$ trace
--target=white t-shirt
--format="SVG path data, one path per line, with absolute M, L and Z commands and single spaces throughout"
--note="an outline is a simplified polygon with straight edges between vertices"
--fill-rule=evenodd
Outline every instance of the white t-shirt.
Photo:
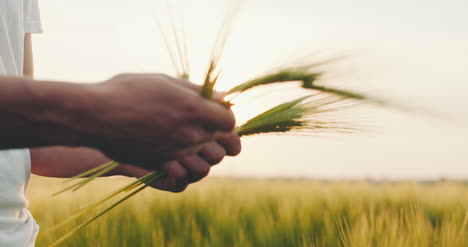
M 21 150 L 14 150 L 0 151 L 0 247 L 32 247 L 39 229 L 35 221 L 27 209 L 28 202 L 25 196 L 29 180 L 31 169 L 31 164 L 29 150 L 25 149 Z M 33 33 L 42 32 L 41 28 L 38 4 L 37 0 L 0 0 L 0 75 L 21 76 L 23 69 L 23 63 L 24 37 L 25 33 Z

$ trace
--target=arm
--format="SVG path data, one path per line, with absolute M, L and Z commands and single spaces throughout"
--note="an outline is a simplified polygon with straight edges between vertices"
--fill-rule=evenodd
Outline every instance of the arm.
M 40 145 L 48 145 L 48 143 L 53 141 L 46 137 L 42 137 L 44 140 L 28 142 L 27 138 L 21 135 L 17 135 L 17 129 L 24 128 L 23 135 L 31 135 L 44 130 L 41 126 L 14 113 L 15 109 L 8 110 L 4 107 L 0 112 L 0 122 L 4 124 L 0 126 L 6 129 L 0 133 L 0 137 L 4 140 L 0 144 L 0 148 L 13 148 Z M 27 33 L 24 38 L 24 50 L 23 73 L 25 78 L 12 78 L 0 77 L 0 101 L 4 106 L 9 107 L 9 105 L 21 102 L 13 99 L 22 99 L 29 96 L 25 86 L 27 80 L 26 78 L 33 78 L 34 74 L 33 64 L 32 45 L 31 34 Z M 61 140 L 65 145 L 70 143 L 66 140 Z M 10 143 L 4 141 L 6 140 L 11 140 Z M 37 139 L 42 138 L 36 135 Z M 46 136 L 49 131 L 45 131 Z M 36 102 L 28 102 L 33 104 Z
M 110 159 L 97 150 L 85 147 L 74 147 L 58 146 L 54 147 L 32 148 L 30 151 L 31 155 L 31 167 L 32 173 L 40 176 L 66 178 L 72 177 L 110 161 Z M 120 170 L 116 170 L 112 173 L 107 175 L 128 175 Z
M 216 141 L 209 142 L 201 147 L 198 153 L 189 155 L 178 161 L 163 163 L 159 165 L 153 163 L 153 167 L 160 166 L 167 171 L 169 175 L 152 186 L 156 188 L 175 192 L 184 190 L 189 183 L 195 182 L 207 175 L 211 166 L 220 162 L 225 155 L 237 155 L 240 151 L 240 142 L 239 138 L 235 132 L 225 134 L 221 134 Z M 31 149 L 32 171 L 38 175 L 53 177 L 71 177 L 109 161 L 110 159 L 96 149 L 80 147 L 74 148 L 62 146 L 55 147 L 35 148 Z M 32 78 L 34 73 L 33 66 L 31 37 L 28 33 L 25 38 L 24 76 Z M 130 165 L 122 165 L 107 175 L 121 175 L 135 177 L 140 177 L 150 172 L 150 170 Z M 199 88 L 195 85 L 179 81 L 173 81 L 171 82 L 189 88 L 193 91 L 198 92 Z M 67 145 L 66 137 L 73 133 L 66 130 L 58 136 L 65 135 L 65 138 L 59 138 L 60 145 Z M 15 83 L 28 83 L 18 78 L 3 78 L 4 82 L 9 79 L 11 87 Z M 124 78 L 133 77 L 137 79 L 139 75 L 123 75 Z M 48 144 L 50 136 L 46 134 L 44 139 Z M 154 79 L 158 78 L 154 75 L 151 77 L 146 77 L 146 79 Z M 56 84 L 55 87 L 64 86 L 66 84 Z M 17 122 L 22 120 L 13 118 L 12 120 Z M 35 129 L 30 129 L 31 133 L 35 133 Z M 22 93 L 21 87 L 17 92 Z M 82 96 L 90 95 L 85 92 Z M 131 150 L 127 149 L 122 152 L 128 152 Z M 59 132 L 59 129 L 55 129 L 55 133 Z M 79 142 L 72 141 L 72 145 Z M 14 94 L 12 96 L 18 97 L 18 95 Z M 176 130 L 183 132 L 180 128 Z M 0 83 L 3 81 L 0 76 Z M 3 118 L 0 113 L 0 120 Z M 39 142 L 38 146 L 43 146 Z M 42 83 L 49 84 L 47 81 Z
M 202 143 L 212 140 L 214 134 L 220 131 L 231 131 L 235 123 L 232 113 L 218 104 L 201 98 L 190 83 L 162 75 L 148 74 L 124 74 L 102 83 L 88 84 L 80 84 L 45 81 L 38 82 L 26 78 L 0 77 L 0 149 L 41 147 L 46 146 L 85 146 L 98 149 L 112 159 L 125 163 L 131 163 L 149 169 L 155 169 L 164 161 L 177 159 L 197 151 Z
M 60 146 L 56 147 L 34 148 L 31 149 L 32 172 L 37 175 L 53 177 L 71 177 L 93 168 L 108 161 L 109 159 L 97 150 L 83 147 L 72 148 L 64 146 Z M 24 59 L 23 76 L 29 78 L 34 78 L 34 71 L 33 54 L 31 34 L 27 32 L 24 39 Z M 116 174 L 122 173 L 116 169 Z
M 160 167 L 168 172 L 168 176 L 154 184 L 153 187 L 158 189 L 176 192 L 183 191 L 189 184 L 197 181 L 208 175 L 212 165 L 219 163 L 226 155 L 234 156 L 240 152 L 240 140 L 236 133 L 232 133 L 221 135 L 215 141 L 204 144 L 198 153 L 185 157 L 178 161 L 167 162 Z M 85 148 L 53 147 L 48 147 L 44 148 L 37 148 L 31 149 L 32 172 L 37 175 L 52 177 L 71 177 L 110 161 L 110 159 L 95 149 Z M 130 165 L 121 165 L 106 175 L 120 175 L 132 177 L 140 177 L 145 175 L 151 171 Z
M 26 78 L 4 77 L 0 77 L 0 149 L 23 148 L 53 145 L 67 145 L 74 146 L 86 143 L 83 136 L 78 131 L 69 127 L 65 124 L 60 122 L 58 118 L 61 114 L 66 119 L 66 106 L 60 104 L 71 105 L 66 102 L 73 102 L 80 103 L 79 94 L 92 94 L 90 88 L 67 83 L 45 82 L 38 83 Z M 43 94 L 51 96 L 48 100 L 39 98 L 37 94 Z M 60 93 L 69 95 L 68 99 L 56 96 L 52 95 Z M 89 89 L 89 93 L 85 92 Z

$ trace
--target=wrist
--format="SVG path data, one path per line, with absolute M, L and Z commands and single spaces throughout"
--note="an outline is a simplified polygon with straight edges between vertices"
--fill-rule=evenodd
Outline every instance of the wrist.
M 28 105 L 23 108 L 25 115 L 37 122 L 39 126 L 43 125 L 43 142 L 47 145 L 84 146 L 90 146 L 90 135 L 81 129 L 80 123 L 88 120 L 88 114 L 93 105 L 92 101 L 96 93 L 92 84 L 85 84 L 58 82 L 43 81 L 23 80 L 23 86 L 24 90 L 30 100 Z

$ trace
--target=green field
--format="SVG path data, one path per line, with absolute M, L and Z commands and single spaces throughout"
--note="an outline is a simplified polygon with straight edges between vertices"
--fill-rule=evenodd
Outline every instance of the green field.
M 62 246 L 103 246 L 107 247 L 170 246 L 266 246 L 270 247 L 299 246 L 342 246 L 365 247 L 381 246 L 404 247 L 431 246 L 468 247 L 468 184 L 452 182 L 426 183 L 393 183 L 377 184 L 369 182 L 322 182 L 310 180 L 268 180 L 212 178 L 193 186 L 183 193 L 171 194 L 149 189 L 113 211 L 67 241 Z M 29 191 L 30 209 L 41 226 L 41 232 L 36 245 L 42 247 L 63 234 L 67 229 L 52 233 L 47 233 L 48 228 L 70 216 L 86 203 L 99 198 L 128 180 L 121 178 L 107 178 L 95 182 L 84 190 L 52 198 L 50 194 L 62 186 L 59 180 L 34 177 Z

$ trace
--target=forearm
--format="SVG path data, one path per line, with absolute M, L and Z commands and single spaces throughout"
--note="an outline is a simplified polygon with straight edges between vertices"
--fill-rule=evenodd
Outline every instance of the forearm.
M 79 120 L 76 116 L 83 116 L 83 112 L 90 103 L 86 102 L 91 91 L 88 86 L 81 84 L 64 83 L 44 81 L 38 82 L 26 78 L 8 77 L 0 77 L 0 149 L 26 148 L 57 145 L 78 146 L 85 144 L 86 135 L 77 130 L 71 123 Z
M 40 176 L 65 178 L 72 177 L 110 161 L 110 159 L 97 150 L 83 147 L 75 148 L 57 146 L 55 147 L 35 148 L 31 149 L 31 153 L 32 173 Z M 129 166 L 125 165 L 122 165 L 105 175 L 107 176 L 118 175 L 131 176 Z

